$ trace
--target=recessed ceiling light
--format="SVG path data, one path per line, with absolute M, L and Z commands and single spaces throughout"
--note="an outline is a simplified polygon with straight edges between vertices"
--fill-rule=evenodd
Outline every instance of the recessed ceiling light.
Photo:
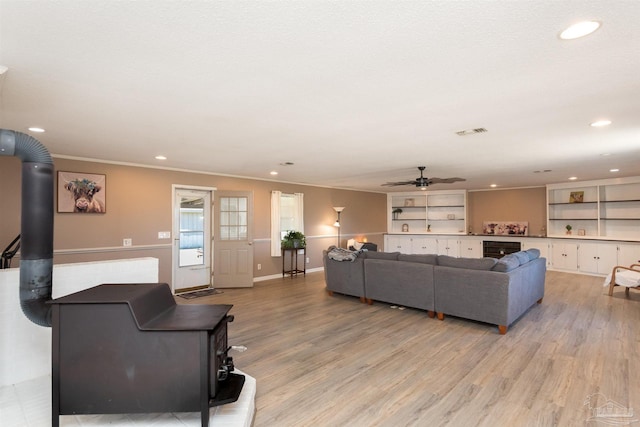
M 271 171 L 270 174 L 271 175 L 276 176 L 274 175 L 278 175 L 278 172 L 276 171 Z
M 559 37 L 564 40 L 571 40 L 579 38 L 590 34 L 596 31 L 601 25 L 601 23 L 597 21 L 583 21 L 572 25 L 560 33 Z
M 154 157 L 156 158 L 154 159 L 161 160 L 167 160 L 167 157 L 162 155 L 158 155 Z
M 595 127 L 601 127 L 610 125 L 612 122 L 609 120 L 600 120 L 598 121 L 597 121 L 590 123 L 590 126 Z
M 497 187 L 497 184 L 492 184 L 489 186 L 493 188 Z
M 619 172 L 620 170 L 616 168 L 612 169 L 610 169 L 610 172 L 616 173 L 614 172 Z
M 570 180 L 577 180 L 577 177 L 576 176 L 572 176 L 572 177 L 567 178 Z
M 29 127 L 28 130 L 32 132 L 40 133 L 44 133 L 46 131 L 42 128 L 36 127 Z

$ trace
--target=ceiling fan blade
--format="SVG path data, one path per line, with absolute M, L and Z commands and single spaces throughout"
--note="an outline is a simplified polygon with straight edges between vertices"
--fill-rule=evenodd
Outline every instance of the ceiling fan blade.
M 415 181 L 404 181 L 400 182 L 388 182 L 384 184 L 381 185 L 383 186 L 396 186 L 407 185 L 411 185 L 415 183 Z
M 445 183 L 451 183 L 465 181 L 467 180 L 462 178 L 456 177 L 452 177 L 454 178 L 431 178 L 428 180 L 430 184 Z

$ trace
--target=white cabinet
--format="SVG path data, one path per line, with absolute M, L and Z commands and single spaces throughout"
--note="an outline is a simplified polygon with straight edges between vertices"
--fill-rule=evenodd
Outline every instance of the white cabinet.
M 467 258 L 483 258 L 483 247 L 482 240 L 478 239 L 473 239 L 465 238 L 460 240 L 459 246 L 460 250 L 460 256 Z
M 416 235 L 385 235 L 385 252 L 399 252 L 405 254 L 437 254 L 437 241 L 435 237 L 431 237 Z
M 432 237 L 414 236 L 411 243 L 412 253 L 417 254 L 437 254 L 437 239 Z
M 552 242 L 550 249 L 551 253 L 551 266 L 555 269 L 574 271 L 578 271 L 578 245 L 575 243 Z
M 412 253 L 412 241 L 410 236 L 386 235 L 385 238 L 385 245 L 384 252 L 399 252 L 408 254 Z
M 640 241 L 640 177 L 625 178 L 583 182 L 570 184 L 553 184 L 547 186 L 547 228 L 549 237 L 598 238 L 613 240 L 629 240 Z M 571 227 L 570 234 L 567 233 L 567 226 Z
M 540 257 L 544 257 L 547 262 L 547 267 L 551 267 L 551 260 L 549 254 L 549 244 L 548 239 L 536 238 L 526 238 L 521 243 L 521 249 L 526 251 L 526 250 L 535 248 L 540 251 Z
M 385 235 L 385 252 L 400 252 L 404 254 L 436 254 L 447 255 L 455 257 L 459 257 L 459 241 L 456 239 L 451 239 L 432 236 L 410 235 Z
M 459 240 L 455 239 L 437 238 L 437 255 L 446 255 L 454 257 L 460 257 Z
M 392 193 L 387 194 L 388 220 L 387 232 L 391 233 L 432 234 L 466 234 L 467 203 L 466 190 L 452 190 L 450 191 L 431 191 Z
M 633 264 L 640 264 L 640 244 L 622 243 L 618 245 L 618 256 L 617 265 L 627 266 L 627 267 Z
M 613 243 L 606 243 L 580 243 L 578 246 L 578 268 L 581 272 L 599 274 L 608 274 L 617 263 L 618 246 Z

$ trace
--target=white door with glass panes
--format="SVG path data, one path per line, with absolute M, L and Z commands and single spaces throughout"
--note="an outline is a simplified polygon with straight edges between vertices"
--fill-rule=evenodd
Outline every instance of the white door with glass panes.
M 211 283 L 211 199 L 212 189 L 174 188 L 174 204 L 173 215 L 174 219 L 173 236 L 173 289 L 174 293 L 195 288 L 209 287 Z
M 216 191 L 214 207 L 215 215 L 215 222 L 214 245 L 215 249 L 214 262 L 214 287 L 221 288 L 253 287 L 253 251 L 252 228 L 253 193 L 246 191 Z

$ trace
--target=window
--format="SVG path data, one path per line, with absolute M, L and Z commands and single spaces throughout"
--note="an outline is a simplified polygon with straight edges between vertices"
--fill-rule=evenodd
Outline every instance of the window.
M 220 240 L 246 240 L 248 227 L 248 206 L 246 197 L 220 197 Z
M 297 193 L 289 194 L 278 191 L 272 191 L 271 202 L 271 256 L 281 256 L 281 250 L 280 243 L 285 233 L 291 230 L 299 231 L 304 233 L 303 212 L 303 193 Z

